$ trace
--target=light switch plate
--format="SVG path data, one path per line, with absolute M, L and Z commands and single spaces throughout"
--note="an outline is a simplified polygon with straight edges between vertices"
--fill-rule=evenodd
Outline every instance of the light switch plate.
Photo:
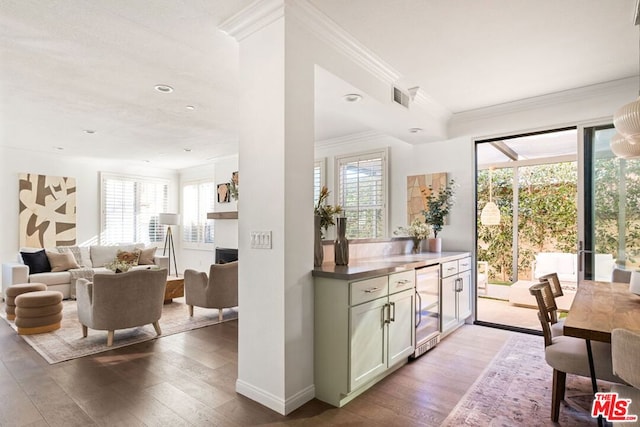
M 250 234 L 251 244 L 251 248 L 260 249 L 271 249 L 272 245 L 271 241 L 272 233 L 271 231 L 251 231 Z

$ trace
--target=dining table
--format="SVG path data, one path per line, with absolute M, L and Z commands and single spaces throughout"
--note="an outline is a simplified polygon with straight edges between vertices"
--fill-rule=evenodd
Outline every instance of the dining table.
M 611 333 L 614 329 L 619 328 L 640 332 L 640 296 L 630 292 L 628 283 L 608 282 L 585 280 L 578 284 L 575 297 L 565 320 L 563 331 L 564 335 L 585 339 L 589 364 L 592 385 L 594 396 L 597 391 L 597 385 L 592 350 L 590 341 L 611 342 Z M 597 424 L 602 425 L 602 420 L 600 416 Z

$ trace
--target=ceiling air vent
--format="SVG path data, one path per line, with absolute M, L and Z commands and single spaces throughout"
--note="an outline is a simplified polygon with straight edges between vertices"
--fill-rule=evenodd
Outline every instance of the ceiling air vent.
M 409 108 L 409 102 L 410 98 L 409 94 L 406 93 L 394 86 L 393 91 L 393 101 L 405 107 L 405 108 Z

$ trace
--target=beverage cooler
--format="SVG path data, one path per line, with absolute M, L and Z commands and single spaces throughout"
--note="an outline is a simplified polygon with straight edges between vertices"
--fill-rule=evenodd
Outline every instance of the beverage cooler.
M 418 357 L 438 344 L 440 339 L 440 265 L 434 265 L 416 269 L 416 286 L 415 341 L 416 343 L 413 358 Z

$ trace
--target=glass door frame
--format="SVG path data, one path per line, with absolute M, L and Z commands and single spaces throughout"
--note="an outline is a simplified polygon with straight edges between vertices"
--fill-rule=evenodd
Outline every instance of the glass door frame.
M 578 287 L 583 280 L 591 280 L 594 276 L 595 244 L 592 231 L 594 227 L 594 221 L 593 200 L 595 196 L 595 190 L 593 176 L 593 166 L 595 158 L 594 143 L 591 132 L 585 132 L 589 130 L 600 130 L 613 128 L 612 119 L 605 119 L 578 124 L 578 153 L 577 157 L 578 163 L 578 246 L 576 250 L 578 258 Z

